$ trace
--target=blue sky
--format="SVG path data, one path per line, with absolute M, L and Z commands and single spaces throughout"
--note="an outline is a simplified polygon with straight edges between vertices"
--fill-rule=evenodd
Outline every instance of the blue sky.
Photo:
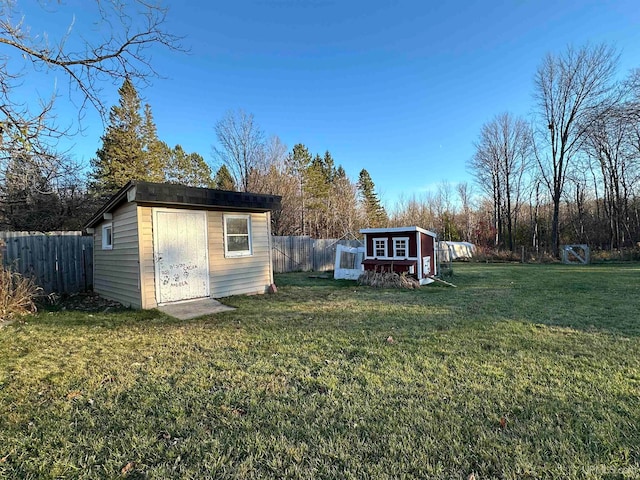
M 505 110 L 528 118 L 532 111 L 533 74 L 546 52 L 560 52 L 570 45 L 607 42 L 620 49 L 620 75 L 640 66 L 640 10 L 636 1 L 422 1 L 274 0 L 192 1 L 166 0 L 169 9 L 167 29 L 183 38 L 189 54 L 157 49 L 152 52 L 154 67 L 166 78 L 154 80 L 152 85 L 139 91 L 144 100 L 151 104 L 160 138 L 171 145 L 180 144 L 188 151 L 198 152 L 212 163 L 211 148 L 215 141 L 214 126 L 227 110 L 240 108 L 253 114 L 265 133 L 278 135 L 289 148 L 302 142 L 315 154 L 328 150 L 354 181 L 362 167 L 369 171 L 385 203 L 391 208 L 400 196 L 421 195 L 439 182 L 473 181 L 466 167 L 482 124 Z M 85 135 L 74 138 L 71 152 L 77 160 L 88 162 L 100 144 L 103 126 L 91 112 L 84 121 Z M 60 118 L 74 115 L 63 97 L 57 105 Z M 105 91 L 110 104 L 117 102 L 117 85 Z

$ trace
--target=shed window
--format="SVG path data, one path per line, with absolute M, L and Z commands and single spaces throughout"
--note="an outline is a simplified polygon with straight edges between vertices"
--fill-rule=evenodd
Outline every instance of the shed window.
M 385 238 L 375 238 L 377 239 L 373 239 L 374 247 L 374 257 L 378 258 L 387 256 L 387 239 Z
M 250 215 L 224 215 L 225 257 L 231 257 L 250 256 L 252 252 L 251 225 L 251 219 Z
M 113 230 L 112 223 L 105 223 L 102 228 L 102 250 L 111 250 L 113 247 Z
M 403 257 L 403 258 L 408 256 L 408 238 L 394 238 L 394 257 Z

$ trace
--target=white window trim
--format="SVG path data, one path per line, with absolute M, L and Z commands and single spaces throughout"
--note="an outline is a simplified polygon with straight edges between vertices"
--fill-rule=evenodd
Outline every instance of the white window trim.
M 393 254 L 394 258 L 409 258 L 409 237 L 393 237 Z M 405 243 L 405 255 L 401 256 L 398 255 L 397 250 L 397 246 L 396 242 L 399 241 L 404 241 Z
M 102 225 L 102 250 L 112 250 L 113 248 L 113 227 L 112 222 L 109 222 Z M 107 234 L 107 229 L 111 229 L 111 243 L 109 244 L 108 245 L 106 241 L 108 237 Z
M 252 248 L 252 234 L 251 215 L 247 214 L 223 214 L 223 223 L 224 241 L 225 257 L 229 258 L 246 257 L 253 255 Z M 248 240 L 249 247 L 248 250 L 238 251 L 228 251 L 227 219 L 243 219 L 247 222 Z
M 375 238 L 372 238 L 372 244 L 373 248 L 372 255 L 373 253 L 372 258 L 387 258 L 388 252 L 388 238 L 384 237 L 379 237 Z M 379 241 L 383 241 L 384 243 L 384 252 L 385 252 L 384 256 L 379 256 L 377 255 L 376 242 Z

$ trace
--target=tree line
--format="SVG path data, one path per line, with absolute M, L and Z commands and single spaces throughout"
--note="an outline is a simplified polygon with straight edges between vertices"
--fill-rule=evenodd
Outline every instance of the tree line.
M 126 77 L 119 90 L 119 102 L 110 109 L 106 128 L 95 156 L 88 171 L 72 167 L 53 176 L 36 157 L 39 153 L 25 149 L 10 157 L 1 184 L 0 219 L 5 227 L 17 230 L 42 230 L 79 229 L 98 207 L 130 180 L 171 183 L 202 187 L 282 195 L 282 208 L 273 214 L 273 233 L 279 235 L 307 235 L 324 238 L 354 236 L 362 225 L 385 225 L 388 219 L 376 192 L 374 183 L 366 169 L 361 170 L 358 182 L 351 181 L 342 166 L 336 164 L 330 152 L 312 155 L 304 144 L 296 144 L 290 152 L 276 135 L 267 139 L 252 115 L 240 110 L 227 112 L 214 126 L 217 143 L 212 150 L 219 166 L 215 172 L 199 153 L 185 151 L 181 145 L 171 146 L 159 139 L 151 107 L 143 103 L 132 81 Z M 57 159 L 55 165 L 64 163 L 64 159 Z
M 557 256 L 562 243 L 582 243 L 604 249 L 619 249 L 637 246 L 640 236 L 640 199 L 638 190 L 640 177 L 640 74 L 637 69 L 621 80 L 618 76 L 619 55 L 613 47 L 602 44 L 567 49 L 560 53 L 545 56 L 534 75 L 533 108 L 531 121 L 503 112 L 483 125 L 475 146 L 475 154 L 468 165 L 482 193 L 481 200 L 490 212 L 491 227 L 495 234 L 491 246 L 513 251 L 518 246 L 550 251 Z
M 169 145 L 159 139 L 150 104 L 143 105 L 135 87 L 155 74 L 145 49 L 155 44 L 180 51 L 179 39 L 163 30 L 166 9 L 138 0 L 93 2 L 98 18 L 112 29 L 97 44 L 83 39 L 86 49 L 71 48 L 72 25 L 58 43 L 29 28 L 16 2 L 1 2 L 0 48 L 14 60 L 0 63 L 0 228 L 22 230 L 78 229 L 106 198 L 131 179 L 178 183 L 196 186 L 282 195 L 282 210 L 273 213 L 273 233 L 280 235 L 309 235 L 315 237 L 357 236 L 361 227 L 416 225 L 436 231 L 442 239 L 470 241 L 485 247 L 515 251 L 522 247 L 558 255 L 561 243 L 584 243 L 607 249 L 634 247 L 640 238 L 640 72 L 635 70 L 620 80 L 618 70 L 619 54 L 609 45 L 588 45 L 545 55 L 533 76 L 533 104 L 530 118 L 502 112 L 483 124 L 475 143 L 475 154 L 466 162 L 475 182 L 452 185 L 444 181 L 431 193 L 399 199 L 394 206 L 384 208 L 366 167 L 352 180 L 330 152 L 314 153 L 301 142 L 288 149 L 277 136 L 267 137 L 250 112 L 230 111 L 213 125 L 212 164 L 198 152 L 186 152 L 181 145 Z M 68 152 L 56 151 L 56 141 L 79 132 L 56 122 L 54 103 L 60 96 L 56 91 L 32 105 L 23 102 L 25 77 L 31 72 L 61 72 L 69 87 L 68 100 L 77 106 L 79 122 L 87 108 L 94 108 L 103 117 L 106 128 L 89 168 L 75 162 Z M 119 103 L 110 107 L 103 103 L 101 84 L 120 80 Z M 145 22 L 131 23 L 131 18 L 145 18 Z
M 377 196 L 373 180 L 364 168 L 356 182 L 350 181 L 341 165 L 336 165 L 329 151 L 314 155 L 301 143 L 289 151 L 276 136 L 267 140 L 250 113 L 230 112 L 215 125 L 216 146 L 214 152 L 217 168 L 215 173 L 199 152 L 187 152 L 179 145 L 171 146 L 159 139 L 150 104 L 143 105 L 134 84 L 145 84 L 157 74 L 151 62 L 150 48 L 164 47 L 170 50 L 183 51 L 180 38 L 164 29 L 167 11 L 161 4 L 137 0 L 125 3 L 115 0 L 87 2 L 84 13 L 104 29 L 99 37 L 89 39 L 75 30 L 73 20 L 57 38 L 53 32 L 39 30 L 27 24 L 23 4 L 0 0 L 0 49 L 4 54 L 0 69 L 0 229 L 45 231 L 79 229 L 106 199 L 128 181 L 133 179 L 283 195 L 283 209 L 273 215 L 274 233 L 340 237 L 356 233 L 361 225 L 385 225 L 388 217 Z M 97 111 L 106 126 L 100 145 L 88 168 L 74 160 L 70 152 L 57 150 L 60 141 L 81 133 L 83 118 L 89 109 Z M 65 95 L 52 86 L 51 94 L 34 97 L 33 84 L 36 78 L 50 73 L 59 76 Z M 54 24 L 62 18 L 73 18 L 74 6 L 59 3 L 38 5 Z M 76 108 L 77 118 L 65 126 L 56 119 L 56 104 L 61 100 Z M 103 87 L 120 81 L 119 104 L 109 107 L 104 102 Z
M 68 152 L 60 149 L 60 141 L 82 133 L 84 121 L 89 110 L 98 114 L 103 121 L 107 121 L 109 108 L 104 101 L 103 88 L 127 79 L 144 84 L 158 75 L 151 62 L 151 48 L 164 48 L 171 51 L 183 51 L 180 38 L 166 29 L 167 10 L 158 2 L 106 0 L 87 1 L 82 3 L 83 19 L 100 26 L 99 33 L 89 38 L 76 30 L 75 19 L 77 5 L 69 5 L 65 2 L 38 2 L 31 4 L 6 0 L 0 0 L 0 149 L 0 228 L 22 230 L 78 229 L 97 204 L 88 188 L 84 165 L 78 164 Z M 44 17 L 50 19 L 45 31 L 27 22 L 37 16 L 38 7 Z M 60 117 L 55 108 L 61 102 L 65 102 L 77 115 Z M 60 21 L 69 21 L 67 28 L 57 29 L 64 26 Z M 47 82 L 52 88 L 47 93 Z

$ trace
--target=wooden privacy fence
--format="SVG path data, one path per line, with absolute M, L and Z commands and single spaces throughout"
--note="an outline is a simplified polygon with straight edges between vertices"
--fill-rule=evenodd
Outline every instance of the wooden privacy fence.
M 333 270 L 335 259 L 336 245 L 340 244 L 348 246 L 361 246 L 361 242 L 357 240 L 325 239 L 313 239 L 307 236 L 272 236 L 272 249 L 273 269 L 275 273 L 281 273 L 297 271 L 314 271 Z
M 0 245 L 4 244 L 0 251 L 3 265 L 11 267 L 22 274 L 34 277 L 37 284 L 42 287 L 45 293 L 72 293 L 87 290 L 92 286 L 93 272 L 93 244 L 92 237 L 82 236 L 80 232 L 8 232 L 0 231 Z
M 0 232 L 0 255 L 3 265 L 8 266 L 25 275 L 32 276 L 46 293 L 73 293 L 87 290 L 93 286 L 93 241 L 91 236 L 82 236 L 80 232 Z M 338 244 L 355 247 L 362 244 L 357 240 L 325 239 L 313 239 L 307 236 L 273 236 L 272 241 L 273 272 L 280 273 L 299 271 L 320 271 L 334 269 L 336 247 Z

